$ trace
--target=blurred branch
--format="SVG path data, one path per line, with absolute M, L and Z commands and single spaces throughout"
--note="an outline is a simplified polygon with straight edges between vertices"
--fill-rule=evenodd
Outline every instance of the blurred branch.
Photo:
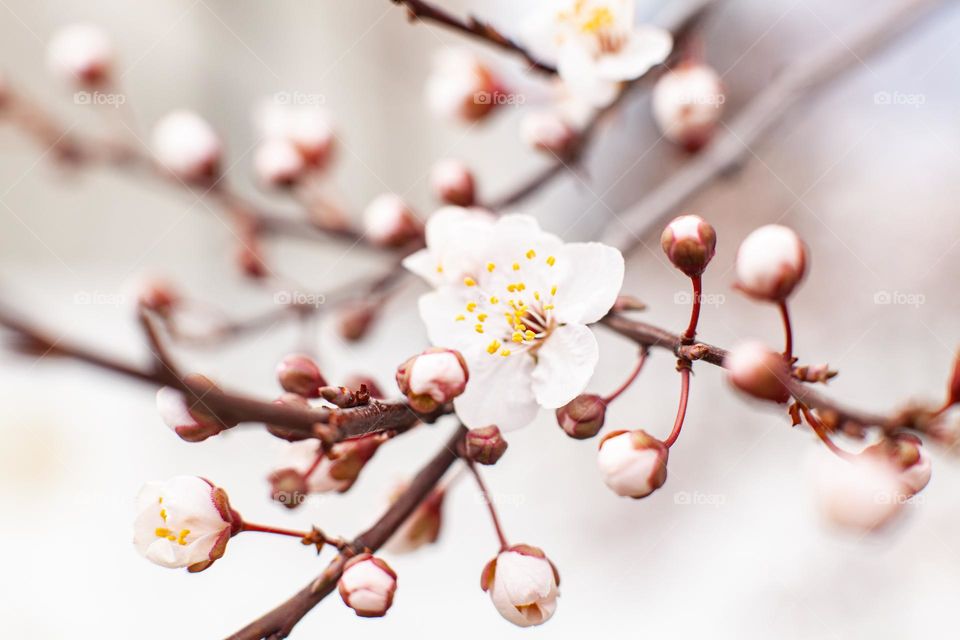
M 439 451 L 415 476 L 408 487 L 376 523 L 353 540 L 345 551 L 338 554 L 318 577 L 288 600 L 252 623 L 227 638 L 227 640 L 246 640 L 279 639 L 287 637 L 297 623 L 322 600 L 334 590 L 342 573 L 344 564 L 350 555 L 367 551 L 374 552 L 382 546 L 431 492 L 458 457 L 458 450 L 466 432 L 465 428 L 461 425 Z
M 652 225 L 676 214 L 681 206 L 719 179 L 729 175 L 752 153 L 751 148 L 773 128 L 801 98 L 808 96 L 851 69 L 863 64 L 863 59 L 894 43 L 900 37 L 919 25 L 936 10 L 951 4 L 948 0 L 899 0 L 891 10 L 867 16 L 849 33 L 827 40 L 825 45 L 811 55 L 803 57 L 767 85 L 713 141 L 708 147 L 652 190 L 646 197 L 611 223 L 601 240 L 626 252 L 639 245 L 641 235 Z

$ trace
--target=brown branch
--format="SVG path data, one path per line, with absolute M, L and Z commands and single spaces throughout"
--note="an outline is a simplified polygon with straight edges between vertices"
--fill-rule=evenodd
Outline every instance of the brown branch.
M 881 50 L 918 25 L 936 9 L 951 4 L 943 0 L 902 0 L 892 9 L 861 21 L 853 32 L 825 40 L 826 44 L 811 55 L 806 55 L 770 83 L 718 134 L 711 144 L 679 170 L 662 182 L 634 207 L 617 216 L 617 221 L 608 228 L 601 241 L 627 251 L 637 246 L 643 233 L 651 226 L 677 213 L 681 206 L 720 178 L 731 174 L 752 153 L 750 148 L 771 131 L 800 99 L 836 79 L 852 68 L 858 68 L 864 58 Z
M 475 37 L 496 47 L 521 56 L 529 65 L 532 69 L 549 74 L 557 74 L 555 67 L 537 59 L 526 49 L 515 41 L 506 36 L 490 24 L 473 16 L 461 19 L 442 9 L 422 0 L 390 0 L 395 4 L 406 7 L 408 15 L 411 21 L 417 20 L 434 22 L 455 31 L 471 37 Z
M 278 639 L 287 637 L 297 623 L 324 598 L 334 590 L 342 572 L 343 566 L 350 554 L 366 551 L 374 552 L 381 547 L 430 493 L 457 458 L 457 450 L 467 430 L 461 425 L 439 452 L 422 468 L 399 498 L 374 525 L 356 537 L 346 550 L 336 556 L 318 578 L 313 581 L 288 600 L 252 623 L 230 636 L 226 640 L 247 640 Z

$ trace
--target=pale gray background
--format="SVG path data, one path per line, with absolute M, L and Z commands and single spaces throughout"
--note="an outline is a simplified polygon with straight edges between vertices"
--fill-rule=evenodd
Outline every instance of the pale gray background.
M 465 481 L 452 493 L 440 547 L 390 561 L 401 576 L 395 606 L 384 620 L 360 621 L 333 596 L 305 619 L 293 637 L 371 637 L 388 633 L 436 637 L 575 637 L 602 632 L 613 637 L 824 638 L 944 637 L 953 629 L 960 590 L 960 516 L 956 510 L 957 463 L 938 452 L 933 481 L 901 528 L 881 540 L 857 541 L 827 532 L 815 518 L 803 470 L 816 444 L 810 435 L 731 394 L 717 369 L 698 367 L 685 434 L 673 450 L 667 487 L 643 503 L 618 499 L 601 484 L 594 467 L 595 445 L 563 438 L 549 416 L 512 437 L 509 455 L 487 474 L 510 538 L 545 548 L 563 573 L 562 597 L 556 618 L 543 628 L 521 631 L 502 621 L 478 586 L 479 571 L 495 550 L 495 541 L 475 488 Z M 776 314 L 730 292 L 732 254 L 752 227 L 778 219 L 796 228 L 811 246 L 813 270 L 795 302 L 799 354 L 811 362 L 828 361 L 843 371 L 829 391 L 861 406 L 883 409 L 910 395 L 939 396 L 960 331 L 956 285 L 960 257 L 958 88 L 960 11 L 944 11 L 900 45 L 867 62 L 800 110 L 753 150 L 752 160 L 737 179 L 712 189 L 689 206 L 718 227 L 718 254 L 705 286 L 727 298 L 704 312 L 702 338 L 726 345 L 748 335 L 779 342 Z M 132 498 L 143 481 L 184 473 L 204 474 L 228 489 L 237 509 L 251 519 L 351 534 L 368 525 L 383 508 L 388 487 L 430 455 L 451 426 L 420 430 L 383 449 L 349 496 L 329 498 L 292 515 L 266 501 L 265 478 L 282 445 L 259 430 L 241 430 L 196 446 L 175 439 L 155 415 L 151 389 L 73 364 L 3 355 L 0 361 L 0 524 L 6 588 L 0 611 L 8 637 L 212 638 L 225 636 L 291 594 L 319 571 L 325 561 L 287 540 L 249 534 L 231 541 L 226 557 L 200 576 L 161 569 L 139 558 L 131 545 Z M 227 135 L 234 182 L 250 189 L 251 103 L 278 90 L 321 94 L 337 117 L 342 144 L 337 174 L 344 197 L 355 210 L 383 189 L 406 193 L 425 214 L 432 206 L 423 177 L 432 159 L 449 154 L 475 163 L 484 193 L 493 193 L 542 162 L 517 142 L 517 112 L 470 130 L 438 122 L 422 109 L 422 87 L 432 50 L 460 39 L 439 29 L 412 26 L 387 2 L 171 0 L 151 3 L 3 0 L 0 6 L 0 64 L 13 78 L 81 131 L 104 126 L 50 79 L 42 66 L 43 43 L 57 25 L 80 19 L 98 21 L 115 35 L 123 62 L 123 87 L 142 126 L 180 105 L 200 109 Z M 0 285 L 3 296 L 66 334 L 131 358 L 142 355 L 128 295 L 139 273 L 164 273 L 237 315 L 270 307 L 271 296 L 242 282 L 228 264 L 232 236 L 211 210 L 181 192 L 100 171 L 67 177 L 40 160 L 38 150 L 4 127 L 0 133 Z M 705 49 L 730 88 L 730 114 L 779 69 L 836 38 L 883 3 L 865 0 L 730 0 L 710 20 Z M 683 158 L 656 138 L 643 97 L 609 125 L 589 161 L 590 184 L 567 177 L 527 206 L 550 229 L 573 239 L 593 236 Z M 389 382 L 394 365 L 426 342 L 412 305 L 413 286 L 367 343 L 347 348 L 321 328 L 323 366 L 332 378 L 359 369 Z M 271 367 L 298 338 L 289 327 L 220 352 L 180 352 L 181 360 L 231 386 L 267 397 L 277 393 Z M 610 413 L 609 426 L 667 434 L 674 414 L 677 385 L 670 358 L 658 352 L 641 380 Z M 680 328 L 688 310 L 672 301 L 685 282 L 663 263 L 653 230 L 628 265 L 627 287 L 651 304 L 649 319 Z M 371 263 L 364 251 L 286 243 L 272 248 L 280 266 L 319 287 L 356 275 Z M 632 349 L 603 333 L 603 364 L 590 388 L 609 391 L 631 367 Z M 880 290 L 923 295 L 918 307 L 874 305 Z M 874 104 L 877 91 L 923 95 L 922 107 Z M 510 27 L 518 3 L 503 2 L 472 5 Z M 76 305 L 76 294 L 89 293 L 106 304 Z

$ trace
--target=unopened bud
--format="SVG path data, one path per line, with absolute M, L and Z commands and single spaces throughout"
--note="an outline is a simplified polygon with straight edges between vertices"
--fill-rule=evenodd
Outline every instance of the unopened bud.
M 277 374 L 280 384 L 284 390 L 308 398 L 315 398 L 320 397 L 319 387 L 326 386 L 326 381 L 315 362 L 308 356 L 301 354 L 292 354 L 283 358 L 277 367 Z
M 170 387 L 164 387 L 157 391 L 156 399 L 158 412 L 165 423 L 182 439 L 188 442 L 200 442 L 235 425 L 226 423 L 203 406 L 203 398 L 205 391 L 212 390 L 219 391 L 218 387 L 206 377 L 196 374 L 191 374 L 184 379 L 195 392 L 197 399 L 191 402 L 183 392 Z
M 108 81 L 112 70 L 114 52 L 111 40 L 101 28 L 93 24 L 81 23 L 63 27 L 54 34 L 47 47 L 47 63 L 52 71 L 67 81 L 79 86 L 92 87 L 101 85 Z
M 417 356 L 410 358 L 398 368 L 396 375 L 397 383 L 402 393 L 407 397 L 412 408 L 423 413 L 430 413 L 463 393 L 469 377 L 467 366 L 461 354 L 455 350 L 439 348 L 431 348 Z
M 668 449 L 664 443 L 641 430 L 627 431 L 613 431 L 601 440 L 598 455 L 598 464 L 604 481 L 617 495 L 638 499 L 648 496 L 665 483 L 667 475 Z
M 303 503 L 309 491 L 308 484 L 302 473 L 292 468 L 285 468 L 272 472 L 268 478 L 271 488 L 271 499 L 281 504 L 288 509 L 295 509 Z
M 879 530 L 895 519 L 902 510 L 906 488 L 900 478 L 900 472 L 889 459 L 873 455 L 860 455 L 846 460 L 831 454 L 820 452 L 814 464 L 813 484 L 819 509 L 823 517 L 831 524 L 861 534 Z
M 947 402 L 948 406 L 960 403 L 960 352 L 954 357 L 954 365 L 948 387 Z
M 748 295 L 756 299 L 774 302 L 781 302 L 789 296 L 804 277 L 806 270 L 806 250 L 802 242 L 794 231 L 786 227 L 778 225 L 767 225 L 754 230 L 740 245 L 736 258 L 737 287 Z
M 258 242 L 251 238 L 244 242 L 237 248 L 236 259 L 237 266 L 243 275 L 254 280 L 259 280 L 264 278 L 270 273 L 266 263 Z
M 176 291 L 170 283 L 159 279 L 151 279 L 140 286 L 137 296 L 138 304 L 142 307 L 155 313 L 162 316 L 168 316 L 176 305 L 180 302 L 180 297 Z
M 446 491 L 442 488 L 436 488 L 426 497 L 391 538 L 385 548 L 392 553 L 410 553 L 426 545 L 435 543 L 439 537 L 442 525 L 442 512 Z M 404 483 L 397 488 L 392 497 L 391 504 L 396 501 L 408 485 Z
M 275 138 L 266 141 L 259 146 L 254 157 L 254 168 L 257 176 L 261 183 L 269 187 L 289 187 L 296 183 L 303 173 L 305 166 L 304 158 L 293 143 L 286 139 Z
M 267 431 L 276 437 L 292 442 L 303 440 L 311 437 L 301 430 L 296 430 L 280 425 L 276 425 L 266 424 Z M 304 409 L 310 409 L 309 402 L 301 395 L 294 393 L 285 393 L 273 403 Z
M 932 476 L 932 461 L 921 440 L 912 434 L 898 434 L 865 449 L 863 455 L 879 457 L 892 463 L 900 472 L 900 480 L 904 484 L 907 497 L 915 495 L 925 488 Z
M 722 114 L 725 97 L 720 77 L 713 68 L 700 64 L 684 64 L 662 75 L 654 87 L 652 95 L 652 107 L 655 120 L 664 137 L 692 152 L 700 149 L 711 139 Z
M 561 114 L 551 111 L 539 111 L 526 114 L 520 123 L 520 136 L 524 143 L 535 149 L 563 158 L 574 150 L 579 141 L 579 133 Z
M 701 276 L 709 263 L 715 255 L 716 235 L 714 228 L 700 217 L 695 215 L 684 215 L 676 218 L 667 225 L 661 237 L 661 245 L 664 252 L 673 265 L 692 279 Z
M 331 462 L 324 471 L 333 482 L 340 483 L 337 489 L 341 493 L 347 491 L 358 478 L 364 467 L 375 454 L 379 448 L 387 439 L 383 434 L 371 434 L 338 443 L 332 447 L 328 455 Z
M 359 300 L 346 303 L 341 307 L 337 321 L 338 333 L 346 340 L 353 342 L 363 339 L 371 328 L 379 310 L 379 306 L 366 300 Z
M 503 550 L 484 567 L 481 576 L 481 588 L 490 594 L 492 602 L 497 610 L 506 620 L 520 627 L 536 626 L 549 620 L 556 611 L 560 577 L 556 568 L 541 549 L 525 544 L 518 544 Z
M 442 117 L 470 122 L 477 122 L 484 119 L 504 102 L 505 93 L 490 68 L 472 53 L 462 49 L 444 49 L 436 56 L 433 68 L 426 87 L 427 104 L 432 111 Z
M 581 394 L 565 405 L 556 410 L 556 418 L 559 425 L 568 436 L 577 439 L 587 439 L 595 436 L 603 427 L 605 416 L 606 405 L 602 397 L 594 394 Z
M 400 247 L 420 236 L 423 231 L 421 224 L 405 201 L 399 195 L 388 193 L 376 197 L 364 210 L 363 219 L 364 233 L 372 242 L 380 246 L 391 247 Z
M 430 179 L 432 188 L 438 199 L 447 204 L 465 207 L 471 206 L 475 200 L 475 180 L 473 174 L 463 162 L 451 159 L 444 159 L 435 163 L 431 170 Z
M 731 383 L 740 390 L 754 397 L 779 403 L 787 402 L 791 395 L 786 385 L 789 373 L 786 363 L 781 354 L 775 352 L 759 342 L 749 341 L 735 346 L 726 356 L 723 365 L 728 371 L 728 376 Z
M 470 460 L 483 465 L 493 465 L 502 457 L 508 447 L 508 443 L 503 437 L 499 428 L 494 425 L 469 430 L 465 437 L 465 456 Z
M 350 559 L 344 566 L 343 572 L 338 582 L 338 590 L 345 604 L 361 617 L 383 617 L 392 604 L 397 585 L 397 576 L 387 563 L 369 553 L 363 553 Z
M 222 147 L 219 137 L 210 125 L 196 113 L 186 110 L 177 110 L 164 117 L 155 125 L 152 136 L 154 153 L 159 164 L 176 177 L 186 182 L 195 183 L 209 182 L 218 176 L 222 154 Z

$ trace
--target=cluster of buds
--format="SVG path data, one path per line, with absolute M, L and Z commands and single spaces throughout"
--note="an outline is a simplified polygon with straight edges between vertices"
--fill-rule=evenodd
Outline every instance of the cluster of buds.
M 149 560 L 166 568 L 186 568 L 192 572 L 202 571 L 223 555 L 230 538 L 240 532 L 243 522 L 238 513 L 232 509 L 226 493 L 205 479 L 193 476 L 177 476 L 165 482 L 150 482 L 143 486 L 137 498 L 137 514 L 134 526 L 134 544 L 138 551 Z
M 72 85 L 83 87 L 97 87 L 109 82 L 114 62 L 114 50 L 112 42 L 106 33 L 96 25 L 85 23 L 79 23 L 63 27 L 54 34 L 47 46 L 47 63 L 52 72 L 60 76 Z
M 700 217 L 695 215 L 684 215 L 676 218 L 669 223 L 663 232 L 661 238 L 661 246 L 664 252 L 675 267 L 691 278 L 696 278 L 701 276 L 714 256 L 717 236 L 714 228 Z
M 803 243 L 794 231 L 781 225 L 765 225 L 751 232 L 740 245 L 736 258 L 737 288 L 756 300 L 778 303 L 787 299 L 804 277 L 807 266 L 807 252 Z
M 466 362 L 460 353 L 454 350 L 441 348 L 431 348 L 407 360 L 397 369 L 396 380 L 401 392 L 407 397 L 412 408 L 422 413 L 431 413 L 463 393 L 469 377 Z
M 430 183 L 433 191 L 438 199 L 445 204 L 464 207 L 468 207 L 474 204 L 476 196 L 475 176 L 463 162 L 452 159 L 445 159 L 437 162 L 433 165 L 430 175 Z
M 722 83 L 716 71 L 709 66 L 695 63 L 685 63 L 662 75 L 658 80 L 652 92 L 652 107 L 655 120 L 664 137 L 692 152 L 699 150 L 710 141 L 720 119 L 725 98 Z
M 481 588 L 490 594 L 491 599 L 498 612 L 511 623 L 523 627 L 539 625 L 550 619 L 556 610 L 560 578 L 555 566 L 539 548 L 523 544 L 506 548 L 485 566 L 481 575 Z
M 470 122 L 478 122 L 486 118 L 499 106 L 505 102 L 503 98 L 506 94 L 500 82 L 489 66 L 473 54 L 461 49 L 444 49 L 437 55 L 432 72 L 426 87 L 426 95 L 428 106 L 435 114 L 448 119 Z
M 565 405 L 556 410 L 556 419 L 562 430 L 570 437 L 576 439 L 587 439 L 596 436 L 604 425 L 606 409 L 606 403 L 602 397 L 594 394 L 581 394 Z
M 363 227 L 366 237 L 378 246 L 389 247 L 401 247 L 423 235 L 423 226 L 407 203 L 398 195 L 391 193 L 386 193 L 376 197 L 368 204 L 363 213 Z
M 159 389 L 156 396 L 157 410 L 163 421 L 182 439 L 188 442 L 199 442 L 216 435 L 229 428 L 233 427 L 236 423 L 227 423 L 206 408 L 203 402 L 203 396 L 210 391 L 219 391 L 219 387 L 206 377 L 198 374 L 190 374 L 184 378 L 184 382 L 193 390 L 195 398 L 192 402 L 179 390 L 169 387 Z
M 339 442 L 325 449 L 312 440 L 292 443 L 285 452 L 285 464 L 268 476 L 272 499 L 290 509 L 299 508 L 307 495 L 335 492 L 344 493 L 353 486 L 365 466 L 372 458 L 387 438 L 384 434 L 371 434 Z
M 176 178 L 188 184 L 209 184 L 218 177 L 223 154 L 221 139 L 210 124 L 198 114 L 192 111 L 182 109 L 169 113 L 156 123 L 152 135 L 152 144 L 155 157 L 160 166 Z
M 385 561 L 368 553 L 362 553 L 352 558 L 345 564 L 343 572 L 338 582 L 338 590 L 345 604 L 361 617 L 383 617 L 391 606 L 397 587 L 397 575 Z
M 757 341 L 746 341 L 735 346 L 726 356 L 723 365 L 728 370 L 728 378 L 732 385 L 745 393 L 758 399 L 780 403 L 787 402 L 791 396 L 786 384 L 790 374 L 783 356 Z
M 604 481 L 617 495 L 638 499 L 648 496 L 664 484 L 667 476 L 668 449 L 664 443 L 641 430 L 627 431 L 621 430 L 608 433 L 600 442 L 597 461 Z

